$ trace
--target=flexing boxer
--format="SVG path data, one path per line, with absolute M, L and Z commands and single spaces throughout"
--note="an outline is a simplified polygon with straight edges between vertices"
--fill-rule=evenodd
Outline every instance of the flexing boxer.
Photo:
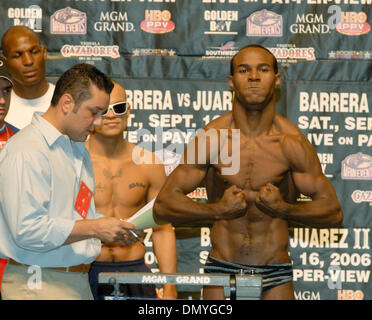
M 288 220 L 314 227 L 329 227 L 339 225 L 344 217 L 334 189 L 322 172 L 316 151 L 296 126 L 275 112 L 275 90 L 280 84 L 280 76 L 275 58 L 269 50 L 257 45 L 243 47 L 231 60 L 231 73 L 228 78 L 228 85 L 234 93 L 233 110 L 209 123 L 204 129 L 186 149 L 184 156 L 184 164 L 179 165 L 168 178 L 158 196 L 154 208 L 155 217 L 172 222 L 183 222 L 199 220 L 210 220 L 214 221 L 211 233 L 212 248 L 205 267 L 205 272 L 226 273 L 237 273 L 241 270 L 261 274 L 263 278 L 263 299 L 294 299 L 291 262 L 288 252 Z M 205 204 L 192 201 L 186 195 L 197 187 L 206 178 L 209 203 Z M 204 287 L 204 299 L 224 299 L 222 287 Z M 229 174 L 222 153 L 226 148 L 233 157 L 232 162 L 237 161 L 241 164 L 237 171 Z M 311 197 L 312 201 L 296 203 L 296 191 Z M 239 144 L 235 147 L 237 131 Z M 218 132 L 215 136 L 209 132 Z

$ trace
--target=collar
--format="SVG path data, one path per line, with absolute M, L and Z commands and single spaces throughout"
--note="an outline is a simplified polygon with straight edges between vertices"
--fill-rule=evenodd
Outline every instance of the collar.
M 59 139 L 62 143 L 66 143 L 71 146 L 75 145 L 80 152 L 84 155 L 85 146 L 85 142 L 76 141 L 72 141 L 68 136 L 63 134 L 57 129 L 49 122 L 42 117 L 43 112 L 34 112 L 33 117 L 31 123 L 37 127 L 46 141 L 50 147 Z
M 47 142 L 49 146 L 52 146 L 60 137 L 63 139 L 67 139 L 69 140 L 68 136 L 64 135 L 58 130 L 49 122 L 43 118 L 42 117 L 43 112 L 34 112 L 33 117 L 31 123 L 37 127 Z

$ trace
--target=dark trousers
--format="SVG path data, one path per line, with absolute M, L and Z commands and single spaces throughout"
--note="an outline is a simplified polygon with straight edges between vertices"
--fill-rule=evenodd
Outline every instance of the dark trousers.
M 150 268 L 145 264 L 144 259 L 138 259 L 138 260 L 119 262 L 104 262 L 96 261 L 92 263 L 89 273 L 89 279 L 91 290 L 95 300 L 104 300 L 112 298 L 114 289 L 113 285 L 107 284 L 98 284 L 98 274 L 101 272 L 151 272 Z M 119 287 L 120 292 L 126 297 L 151 298 L 156 298 L 155 285 L 129 284 L 120 284 Z

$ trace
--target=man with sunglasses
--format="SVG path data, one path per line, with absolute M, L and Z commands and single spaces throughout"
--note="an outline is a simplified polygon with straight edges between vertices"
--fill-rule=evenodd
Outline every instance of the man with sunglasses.
M 86 145 L 92 159 L 96 185 L 95 204 L 98 211 L 108 217 L 115 217 L 125 220 L 129 218 L 147 203 L 156 197 L 166 178 L 164 167 L 158 160 L 156 163 L 154 154 L 148 153 L 154 158 L 153 164 L 146 164 L 138 165 L 133 160 L 132 155 L 135 145 L 124 139 L 123 134 L 127 127 L 127 122 L 130 110 L 129 105 L 126 101 L 126 93 L 123 87 L 115 82 L 110 97 L 110 104 L 108 110 L 102 114 L 103 121 L 101 126 L 96 128 L 87 141 Z M 133 244 L 124 247 L 118 242 L 106 242 L 102 248 L 101 254 L 92 265 L 89 274 L 92 292 L 96 300 L 108 299 L 113 290 L 110 285 L 98 285 L 98 273 L 103 272 L 150 272 L 149 267 L 145 265 L 144 260 L 146 249 L 142 243 L 133 237 Z M 160 271 L 164 273 L 176 273 L 176 249 L 175 234 L 171 225 L 165 225 L 153 228 L 152 238 L 154 249 Z M 128 297 L 140 297 L 155 298 L 155 288 L 151 285 L 122 285 L 120 289 L 123 294 Z M 163 298 L 177 298 L 175 285 L 163 285 Z

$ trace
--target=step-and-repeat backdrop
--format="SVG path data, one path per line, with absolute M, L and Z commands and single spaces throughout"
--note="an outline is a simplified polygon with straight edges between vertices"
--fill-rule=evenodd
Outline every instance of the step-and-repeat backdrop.
M 126 139 L 158 153 L 164 160 L 168 173 L 173 169 L 184 147 L 196 131 L 212 119 L 232 109 L 232 95 L 227 85 L 230 59 L 241 46 L 256 43 L 268 47 L 278 59 L 283 80 L 278 99 L 278 112 L 286 116 L 298 126 L 316 148 L 324 172 L 334 185 L 344 211 L 343 227 L 319 229 L 294 227 L 290 229 L 289 251 L 293 260 L 295 293 L 297 299 L 372 299 L 371 263 L 372 189 L 372 118 L 371 114 L 372 88 L 372 31 L 372 0 L 48 0 L 1 0 L 1 35 L 9 26 L 26 25 L 38 33 L 48 50 L 47 77 L 53 83 L 70 66 L 82 62 L 93 64 L 125 86 L 132 109 Z M 203 273 L 203 265 L 210 249 L 210 226 L 176 226 L 179 263 L 178 272 Z M 146 238 L 147 249 L 146 260 L 157 271 L 149 229 Z M 189 195 L 197 201 L 206 201 L 206 190 L 201 187 Z M 185 291 L 194 291 L 195 287 L 184 285 L 178 289 Z M 301 196 L 298 201 L 310 201 L 305 197 Z

